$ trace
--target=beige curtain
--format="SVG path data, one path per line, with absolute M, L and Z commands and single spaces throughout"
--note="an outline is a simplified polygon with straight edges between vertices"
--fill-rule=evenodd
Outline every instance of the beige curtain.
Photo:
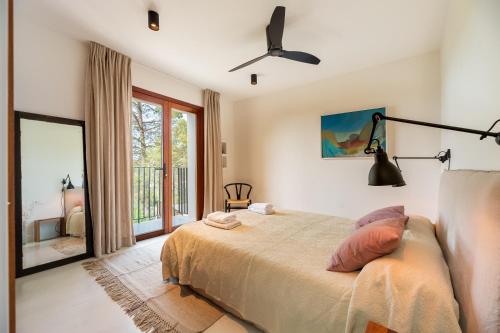
M 131 100 L 132 96 L 130 58 L 91 41 L 86 75 L 85 98 L 85 108 L 86 148 L 90 203 L 94 237 L 94 251 L 96 256 L 113 252 L 124 246 L 132 246 L 135 242 L 131 219 Z
M 204 158 L 204 216 L 212 212 L 223 210 L 223 190 L 222 157 L 221 131 L 220 126 L 220 108 L 219 104 L 220 94 L 210 90 L 206 89 L 203 91 L 204 103 L 204 119 L 205 123 Z

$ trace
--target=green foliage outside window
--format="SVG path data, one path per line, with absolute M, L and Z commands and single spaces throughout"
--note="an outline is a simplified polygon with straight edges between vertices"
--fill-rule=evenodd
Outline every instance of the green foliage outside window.
M 132 214 L 134 221 L 139 223 L 155 216 L 161 215 L 162 205 L 162 167 L 163 111 L 162 106 L 134 99 L 132 99 L 132 153 L 134 172 Z M 171 115 L 172 163 L 172 168 L 187 168 L 187 149 L 188 145 L 187 120 L 185 113 L 173 111 Z M 152 167 L 151 172 L 149 169 L 144 173 L 142 167 Z

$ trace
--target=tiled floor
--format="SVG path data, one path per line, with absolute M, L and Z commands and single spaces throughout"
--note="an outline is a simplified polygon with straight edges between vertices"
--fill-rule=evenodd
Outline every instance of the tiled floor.
M 49 240 L 45 240 L 40 242 L 31 242 L 23 245 L 23 268 L 27 268 L 58 260 L 63 259 L 69 256 L 65 254 L 56 250 L 53 246 L 60 242 L 63 242 L 70 237 L 60 237 Z M 78 238 L 73 238 L 76 240 L 80 240 L 82 245 L 80 250 L 76 250 L 76 253 L 73 255 L 84 253 L 86 252 L 85 247 L 85 240 Z
M 64 333 L 68 332 L 75 333 L 103 332 L 108 333 L 126 333 L 130 332 L 139 333 L 133 322 L 91 277 L 81 266 L 81 261 L 72 264 L 17 279 L 16 283 L 17 327 L 17 333 Z M 225 315 L 205 332 L 210 333 L 256 333 L 261 332 L 251 325 L 229 315 Z M 167 236 L 163 236 L 138 243 L 136 246 L 143 246 L 151 242 L 163 242 Z

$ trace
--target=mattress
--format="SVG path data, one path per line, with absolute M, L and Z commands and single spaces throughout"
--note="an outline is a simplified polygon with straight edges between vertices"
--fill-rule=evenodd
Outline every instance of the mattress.
M 71 211 L 68 215 L 66 219 L 66 234 L 68 234 L 72 236 L 81 237 L 85 237 L 85 212 L 81 211 Z
M 177 229 L 165 242 L 161 256 L 164 279 L 176 278 L 180 284 L 188 285 L 208 296 L 238 316 L 253 323 L 266 332 L 363 332 L 369 319 L 401 332 L 458 332 L 458 311 L 451 287 L 448 270 L 436 241 L 432 224 L 426 219 L 414 217 L 410 219 L 401 247 L 391 255 L 373 261 L 358 272 L 340 273 L 327 271 L 328 262 L 335 248 L 352 232 L 354 221 L 344 218 L 293 211 L 278 211 L 273 215 L 261 215 L 245 210 L 236 213 L 243 225 L 231 230 L 222 230 L 208 226 L 201 222 L 187 224 Z

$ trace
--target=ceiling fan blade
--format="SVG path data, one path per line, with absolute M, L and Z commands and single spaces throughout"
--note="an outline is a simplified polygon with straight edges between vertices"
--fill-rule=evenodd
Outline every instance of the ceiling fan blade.
M 289 51 L 283 50 L 281 55 L 279 56 L 281 57 L 305 63 L 312 64 L 316 65 L 320 63 L 320 59 L 315 56 L 308 53 L 297 51 Z
M 269 25 L 267 25 L 266 28 L 266 37 L 267 45 L 267 49 L 270 50 L 272 44 L 271 43 L 269 29 Z
M 285 7 L 281 6 L 277 6 L 272 14 L 268 30 L 269 30 L 269 38 L 271 43 L 273 47 L 278 48 L 282 48 L 282 41 L 285 19 Z
M 269 53 L 267 53 L 261 56 L 244 63 L 228 71 L 231 72 L 232 72 L 247 66 L 252 64 L 260 60 L 265 58 L 265 57 L 269 56 Z

